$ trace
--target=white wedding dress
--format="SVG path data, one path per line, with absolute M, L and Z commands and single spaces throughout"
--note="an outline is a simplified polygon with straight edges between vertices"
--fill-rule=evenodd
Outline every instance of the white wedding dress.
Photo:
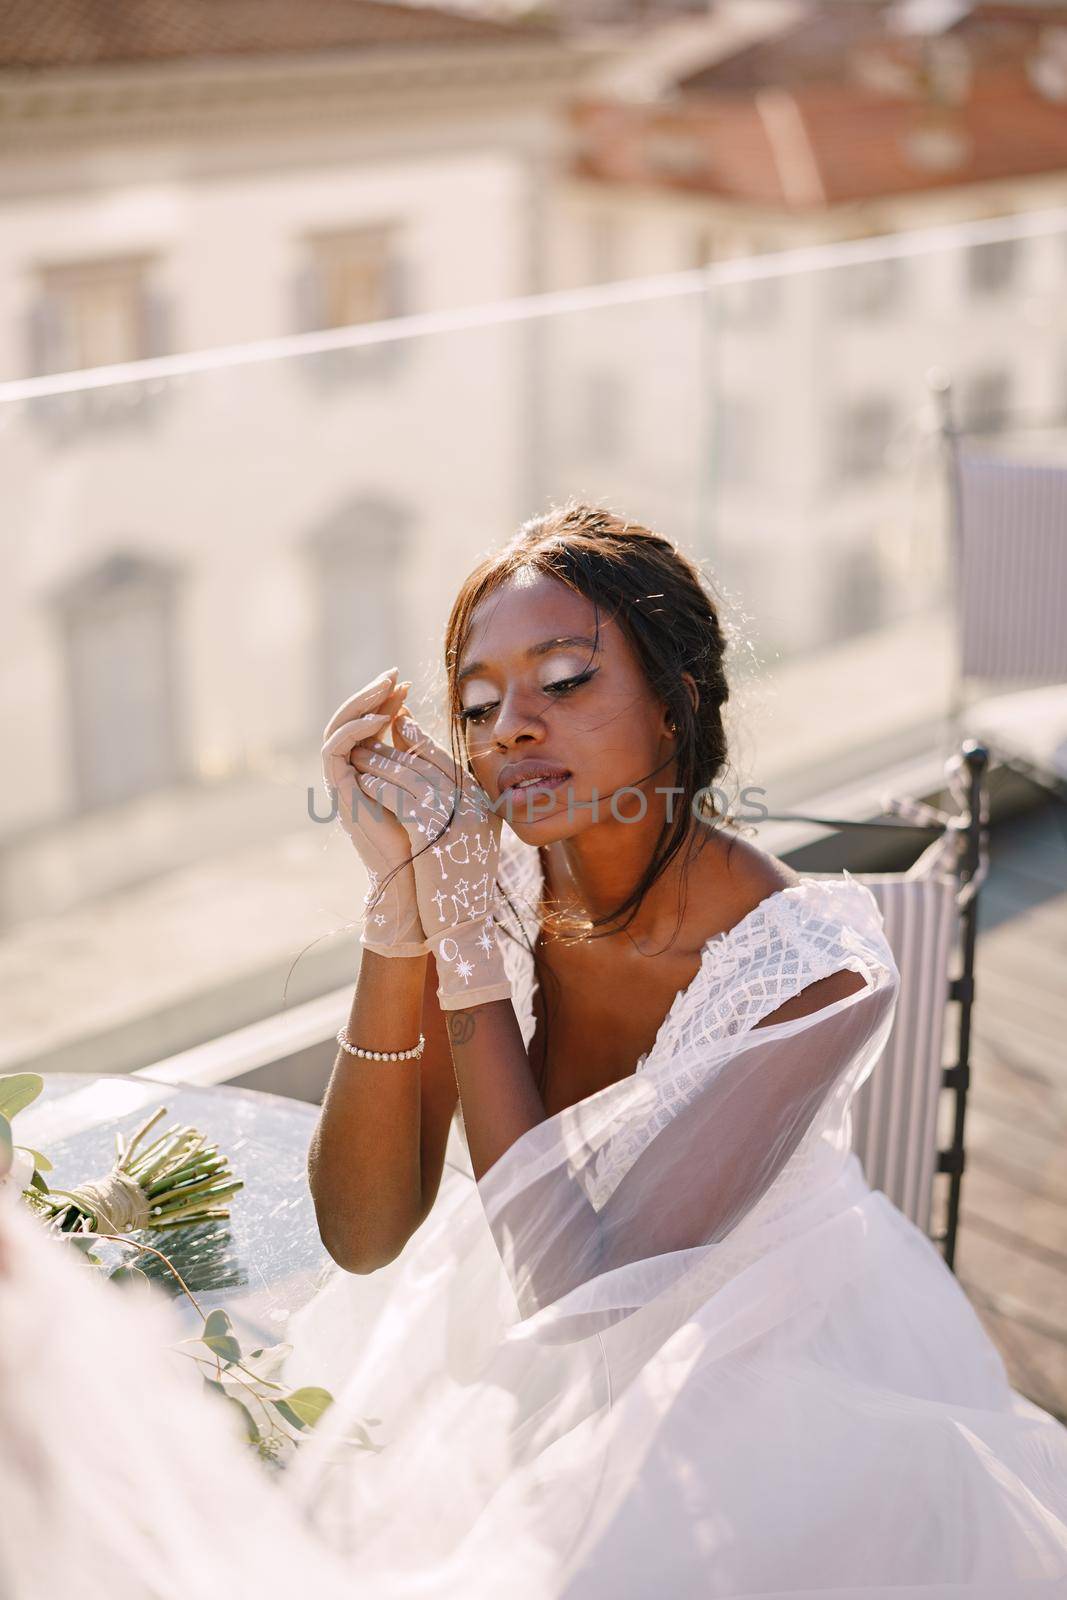
M 0 1208 L 0 1595 L 25 1600 L 56 1594 L 86 1600 L 270 1600 L 307 1591 L 319 1600 L 661 1600 L 960 1600 L 1067 1597 L 1067 1429 L 1011 1390 L 999 1357 L 937 1249 L 866 1181 L 849 1146 L 849 1099 L 876 1065 L 892 1023 L 900 983 L 873 895 L 847 873 L 841 880 L 806 879 L 767 898 L 734 929 L 707 942 L 696 979 L 678 994 L 638 1070 L 530 1129 L 476 1182 L 456 1113 L 437 1203 L 395 1262 L 365 1277 L 336 1272 L 290 1325 L 289 1381 L 326 1384 L 338 1398 L 276 1486 L 259 1477 L 209 1401 L 175 1375 L 159 1350 L 163 1325 L 40 1239 L 36 1223 Z M 515 933 L 537 934 L 540 856 L 504 827 L 499 916 Z M 865 989 L 797 1022 L 754 1026 L 811 982 L 846 967 L 864 976 Z M 534 1034 L 535 976 L 530 952 L 508 939 L 504 948 L 524 1040 Z
M 529 1130 L 475 1183 L 457 1108 L 440 1192 L 432 1213 L 393 1264 L 365 1278 L 338 1273 L 292 1327 L 300 1381 L 326 1382 L 339 1401 L 291 1474 L 290 1489 L 332 1546 L 348 1555 L 362 1595 L 508 1596 L 508 1600 L 709 1600 L 713 1597 L 980 1597 L 1067 1596 L 1067 1429 L 1010 1389 L 1001 1360 L 937 1248 L 866 1182 L 850 1146 L 849 1099 L 876 1064 L 892 1024 L 900 982 L 873 894 L 847 873 L 839 880 L 806 879 L 767 898 L 734 928 L 706 943 L 697 978 L 677 996 L 637 1071 Z M 503 828 L 498 920 L 534 944 L 542 884 L 539 852 Z M 844 967 L 862 974 L 868 987 L 800 1022 L 754 1026 L 807 985 Z M 535 963 L 522 942 L 503 941 L 523 1041 L 534 1034 Z M 371 1417 L 381 1452 L 352 1451 L 341 1435 Z

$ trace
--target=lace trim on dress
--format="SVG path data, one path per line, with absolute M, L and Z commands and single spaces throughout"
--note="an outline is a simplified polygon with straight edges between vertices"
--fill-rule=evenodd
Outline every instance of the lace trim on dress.
M 650 1142 L 700 1092 L 702 1059 L 710 1042 L 746 1032 L 809 985 L 842 969 L 857 971 L 873 986 L 873 967 L 881 965 L 896 972 L 878 904 L 871 890 L 845 870 L 839 878 L 811 878 L 771 893 L 736 924 L 706 941 L 697 975 L 675 996 L 650 1049 L 638 1061 L 633 1073 L 648 1080 L 648 1115 L 608 1138 L 581 1178 L 593 1205 L 600 1210 L 623 1175 Z M 524 1044 L 528 1047 L 535 1031 L 534 998 L 539 987 L 531 949 L 538 938 L 543 880 L 539 852 L 504 826 L 494 916 L 507 931 L 500 942 Z M 829 1122 L 843 1114 L 833 1095 L 754 1211 L 753 1220 L 774 1220 L 807 1184 L 819 1141 Z M 848 908 L 843 919 L 842 892 Z

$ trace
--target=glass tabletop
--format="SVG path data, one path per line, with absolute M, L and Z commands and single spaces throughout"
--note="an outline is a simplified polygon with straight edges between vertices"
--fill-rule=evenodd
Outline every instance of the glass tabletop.
M 18 1114 L 14 1138 L 43 1152 L 55 1167 L 46 1177 L 50 1187 L 65 1188 L 105 1175 L 115 1159 L 115 1132 L 129 1135 L 160 1106 L 167 1110 L 155 1132 L 179 1123 L 194 1126 L 217 1145 L 244 1186 L 228 1201 L 229 1219 L 192 1228 L 136 1234 L 137 1241 L 156 1247 L 172 1260 L 205 1314 L 224 1307 L 238 1331 L 263 1344 L 284 1342 L 288 1317 L 307 1302 L 335 1268 L 320 1241 L 306 1175 L 307 1150 L 318 1114 L 317 1107 L 268 1093 L 225 1086 L 187 1088 L 136 1077 L 44 1074 L 44 1089 L 38 1099 Z M 200 1316 L 161 1260 L 103 1239 L 93 1249 L 108 1265 L 134 1265 L 174 1296 L 178 1313 L 191 1332 L 200 1330 Z

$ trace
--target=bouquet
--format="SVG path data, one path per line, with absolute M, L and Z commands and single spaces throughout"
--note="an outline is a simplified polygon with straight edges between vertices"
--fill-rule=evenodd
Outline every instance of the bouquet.
M 10 1120 L 43 1090 L 40 1075 L 25 1073 L 0 1078 L 0 1189 L 11 1186 L 48 1225 L 50 1233 L 67 1241 L 92 1267 L 105 1271 L 105 1263 L 91 1248 L 97 1239 L 111 1239 L 163 1264 L 195 1308 L 203 1323 L 201 1332 L 176 1347 L 198 1365 L 204 1385 L 230 1406 L 255 1454 L 280 1467 L 301 1436 L 313 1428 L 333 1400 L 328 1391 L 318 1387 L 289 1388 L 280 1378 L 290 1345 L 243 1350 L 227 1312 L 217 1308 L 206 1315 L 173 1260 L 146 1242 L 125 1237 L 132 1232 L 188 1228 L 229 1218 L 226 1202 L 244 1185 L 233 1176 L 227 1159 L 193 1127 L 179 1126 L 161 1131 L 147 1143 L 167 1109 L 161 1106 L 127 1140 L 116 1133 L 116 1159 L 108 1174 L 68 1189 L 50 1188 L 44 1176 L 54 1168 L 42 1152 L 15 1143 Z M 148 1286 L 148 1274 L 135 1265 L 121 1265 L 107 1272 L 110 1282 Z M 379 1450 L 364 1426 L 358 1426 L 350 1442 L 361 1449 Z
M 108 1174 L 69 1190 L 51 1189 L 42 1181 L 33 1183 L 26 1196 L 33 1208 L 62 1231 L 69 1233 L 125 1233 L 142 1229 L 163 1230 L 229 1218 L 225 1204 L 244 1184 L 233 1177 L 227 1158 L 197 1130 L 185 1125 L 164 1130 L 148 1145 L 143 1142 L 167 1111 L 162 1106 L 137 1129 L 128 1142 L 116 1133 L 116 1160 Z

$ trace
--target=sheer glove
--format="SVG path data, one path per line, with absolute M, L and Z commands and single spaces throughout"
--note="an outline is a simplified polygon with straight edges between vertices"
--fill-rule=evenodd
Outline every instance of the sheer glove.
M 323 732 L 322 769 L 327 792 L 337 804 L 339 821 L 351 840 L 366 870 L 369 884 L 365 899 L 360 945 L 388 958 L 427 954 L 428 948 L 420 917 L 407 833 L 395 815 L 371 800 L 351 756 L 367 740 L 384 731 L 391 723 L 411 683 L 396 684 L 397 668 L 391 668 L 371 681 L 337 708 Z
M 486 794 L 469 774 L 458 770 L 450 754 L 433 741 L 405 710 L 394 721 L 395 749 L 371 737 L 351 753 L 365 789 L 400 819 L 410 841 L 419 911 L 428 946 L 436 958 L 439 983 L 437 994 L 442 1010 L 460 1009 L 512 996 L 511 984 L 506 974 L 491 907 L 497 874 L 502 819 L 491 810 Z

